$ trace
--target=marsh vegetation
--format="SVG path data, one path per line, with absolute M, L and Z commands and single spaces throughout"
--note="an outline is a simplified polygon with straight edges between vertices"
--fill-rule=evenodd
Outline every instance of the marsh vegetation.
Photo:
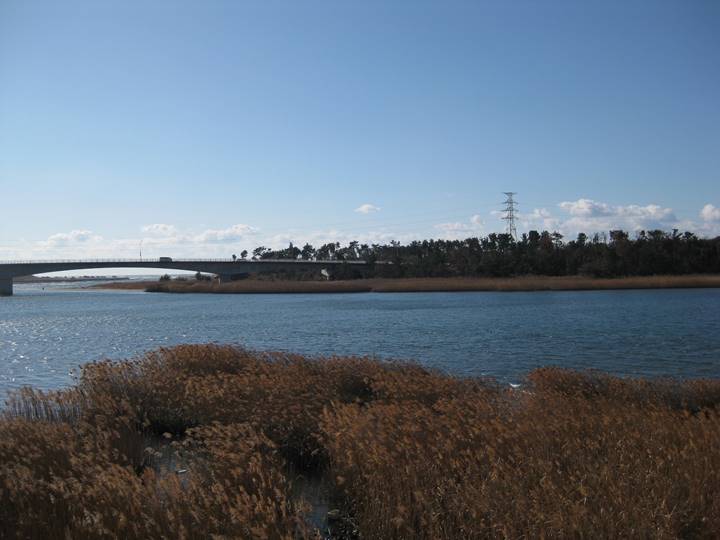
M 690 289 L 710 287 L 720 287 L 720 275 L 688 275 L 684 276 L 641 276 L 605 279 L 582 276 L 522 276 L 510 278 L 423 278 L 361 279 L 330 281 L 251 279 L 221 283 L 214 281 L 173 280 L 128 284 L 122 283 L 110 284 L 110 288 L 121 289 L 137 288 L 150 292 L 194 293 L 337 293 L 376 292 L 445 292 L 496 291 L 500 292 L 525 291 L 568 291 L 634 289 Z
M 48 393 L 26 388 L 11 395 L 0 421 L 0 538 L 308 538 L 331 535 L 336 538 L 405 539 L 560 537 L 595 537 L 712 538 L 720 528 L 720 382 L 713 380 L 688 381 L 623 379 L 601 374 L 548 368 L 532 372 L 517 390 L 479 378 L 456 378 L 412 364 L 351 357 L 310 358 L 291 354 L 255 352 L 227 346 L 197 345 L 158 350 L 131 361 L 86 364 L 75 387 Z M 303 478 L 321 478 L 329 491 L 329 524 L 311 523 L 311 506 L 296 488 Z
M 193 279 L 149 281 L 129 281 L 103 284 L 96 287 L 120 290 L 144 290 L 149 292 L 196 293 L 339 293 L 362 292 L 411 292 L 530 291 L 648 289 L 681 288 L 709 288 L 720 287 L 720 275 L 659 276 L 638 276 L 622 278 L 596 278 L 584 276 L 523 276 L 508 278 L 459 277 L 437 278 L 403 278 L 385 279 L 381 278 L 325 281 L 274 279 L 247 279 L 224 283 L 214 281 Z

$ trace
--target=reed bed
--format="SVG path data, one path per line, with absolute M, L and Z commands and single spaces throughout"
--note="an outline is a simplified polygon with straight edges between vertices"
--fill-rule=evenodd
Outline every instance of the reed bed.
M 0 422 L 0 538 L 312 538 L 417 539 L 575 537 L 715 538 L 720 525 L 720 380 L 690 381 L 623 379 L 603 374 L 549 368 L 533 371 L 520 389 L 510 389 L 489 380 L 451 377 L 413 364 L 344 357 L 315 358 L 213 345 L 191 345 L 159 350 L 130 361 L 87 364 L 74 388 L 49 394 L 26 388 L 11 395 Z M 322 476 L 331 489 L 331 524 L 321 530 L 308 522 L 309 506 L 293 488 L 297 474 Z
M 94 287 L 126 290 L 144 290 L 148 292 L 187 293 L 227 293 L 231 294 L 274 293 L 333 293 L 378 292 L 429 292 L 494 291 L 502 292 L 525 291 L 600 290 L 685 288 L 720 288 L 720 275 L 704 275 L 665 275 L 616 278 L 597 278 L 582 276 L 522 276 L 507 278 L 477 277 L 357 279 L 353 280 L 331 281 L 248 279 L 227 283 L 204 281 L 121 282 L 102 284 Z

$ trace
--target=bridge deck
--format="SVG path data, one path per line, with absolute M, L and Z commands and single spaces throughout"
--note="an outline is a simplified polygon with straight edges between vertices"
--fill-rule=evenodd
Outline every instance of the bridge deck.
M 352 264 L 363 265 L 368 264 L 367 261 L 357 260 L 342 260 L 338 259 L 326 260 L 296 259 L 253 259 L 211 258 L 171 258 L 170 262 L 177 263 L 187 262 L 194 263 L 272 263 L 295 264 Z M 123 264 L 132 263 L 146 264 L 167 262 L 163 256 L 162 258 L 152 258 L 90 259 L 47 259 L 25 260 L 0 260 L 0 267 L 10 265 L 33 264 L 61 264 L 76 263 L 81 264 L 98 263 L 102 264 L 117 263 Z
M 208 259 L 186 258 L 179 259 L 163 257 L 150 259 L 79 259 L 0 261 L 0 296 L 12 294 L 12 278 L 28 275 L 64 271 L 106 268 L 141 268 L 171 270 L 180 270 L 209 273 L 218 275 L 222 281 L 232 280 L 234 276 L 263 271 L 278 271 L 290 268 L 300 269 L 336 268 L 340 266 L 364 267 L 372 264 L 365 261 L 282 259 Z M 373 264 L 388 264 L 383 262 Z

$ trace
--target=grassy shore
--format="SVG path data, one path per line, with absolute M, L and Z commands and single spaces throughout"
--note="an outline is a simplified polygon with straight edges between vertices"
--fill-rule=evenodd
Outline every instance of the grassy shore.
M 363 279 L 343 281 L 292 281 L 249 279 L 226 283 L 190 280 L 184 281 L 164 281 L 122 282 L 97 285 L 97 287 L 124 290 L 145 290 L 149 292 L 190 293 L 321 293 L 398 292 L 505 291 L 596 290 L 686 288 L 705 288 L 720 287 L 720 275 L 686 275 L 682 276 L 644 276 L 607 279 L 576 276 L 559 277 L 549 276 L 527 276 L 508 278 L 409 278 L 387 279 Z
M 327 485 L 329 534 L 336 538 L 396 539 L 519 538 L 715 538 L 720 524 L 720 380 L 651 381 L 553 369 L 533 371 L 519 391 L 486 380 L 454 378 L 410 364 L 341 357 L 318 359 L 208 345 L 158 350 L 132 362 L 104 362 L 86 365 L 76 387 L 48 394 L 26 388 L 12 396 L 0 421 L 0 538 L 317 538 L 318 532 L 309 520 L 311 508 L 296 488 L 303 477 L 318 477 Z

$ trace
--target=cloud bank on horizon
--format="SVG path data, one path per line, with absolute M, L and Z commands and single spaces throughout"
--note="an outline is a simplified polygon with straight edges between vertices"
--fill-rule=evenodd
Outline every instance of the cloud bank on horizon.
M 0 259 L 137 257 L 142 249 L 146 257 L 170 256 L 203 257 L 228 257 L 245 249 L 249 251 L 261 245 L 275 249 L 287 246 L 291 242 L 299 246 L 309 242 L 316 246 L 329 242 L 345 243 L 355 240 L 365 243 L 386 243 L 392 240 L 403 242 L 432 238 L 441 239 L 461 239 L 503 231 L 502 212 L 494 210 L 484 216 L 478 213 L 453 221 L 413 220 L 413 231 L 409 231 L 390 214 L 391 224 L 380 220 L 372 222 L 370 228 L 360 226 L 341 229 L 294 230 L 274 234 L 249 224 L 234 224 L 222 229 L 208 229 L 197 231 L 185 231 L 172 224 L 162 223 L 147 224 L 141 227 L 137 236 L 122 238 L 106 238 L 98 231 L 81 229 L 50 234 L 47 238 L 25 243 L 21 246 L 0 246 Z M 617 229 L 635 233 L 642 230 L 689 231 L 703 237 L 720 236 L 720 208 L 710 203 L 704 205 L 699 211 L 695 220 L 678 218 L 673 209 L 654 204 L 640 205 L 612 205 L 587 198 L 581 198 L 574 201 L 561 201 L 553 212 L 545 207 L 517 213 L 518 234 L 533 230 L 558 231 L 570 240 L 581 232 L 591 235 Z M 353 212 L 365 215 L 377 213 L 381 208 L 367 203 L 356 208 Z

